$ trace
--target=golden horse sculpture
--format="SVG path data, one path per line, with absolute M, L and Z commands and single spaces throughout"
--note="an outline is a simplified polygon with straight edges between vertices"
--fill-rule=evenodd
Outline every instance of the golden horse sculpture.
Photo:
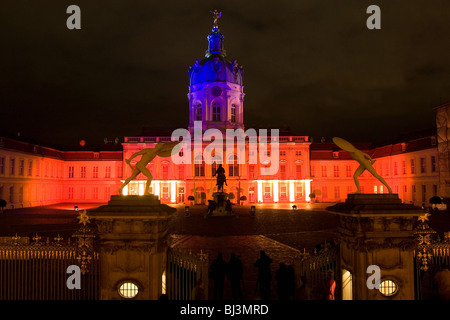
M 133 170 L 131 176 L 127 178 L 119 189 L 119 194 L 122 195 L 123 188 L 131 181 L 137 177 L 141 173 L 148 178 L 145 186 L 144 195 L 149 195 L 149 188 L 153 177 L 150 171 L 146 167 L 156 156 L 165 157 L 169 157 L 174 154 L 180 151 L 181 147 L 178 142 L 170 142 L 165 144 L 157 143 L 154 148 L 147 148 L 133 154 L 130 158 L 125 160 L 125 161 L 131 168 Z M 131 160 L 141 154 L 141 159 L 137 162 L 135 168 L 131 164 Z
M 350 156 L 360 164 L 360 165 L 356 170 L 353 176 L 357 189 L 356 193 L 361 193 L 360 185 L 358 178 L 366 169 L 368 171 L 383 184 L 386 186 L 390 194 L 392 194 L 392 190 L 384 179 L 384 178 L 379 175 L 372 166 L 376 162 L 369 155 L 361 151 L 356 148 L 349 142 L 343 139 L 335 136 L 332 140 L 337 146 L 346 151 L 349 152 Z

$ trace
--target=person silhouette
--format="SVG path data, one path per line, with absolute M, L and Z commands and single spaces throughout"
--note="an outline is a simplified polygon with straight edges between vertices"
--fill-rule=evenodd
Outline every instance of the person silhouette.
M 214 299 L 217 300 L 221 300 L 223 299 L 224 287 L 224 282 L 227 269 L 227 263 L 223 260 L 222 255 L 222 253 L 218 253 L 218 255 L 216 259 L 211 263 L 211 268 L 212 276 L 214 283 Z
M 269 300 L 270 298 L 271 273 L 270 266 L 272 262 L 271 258 L 267 256 L 264 250 L 260 250 L 260 258 L 253 265 L 258 268 L 258 274 L 257 285 L 259 285 L 261 298 L 263 300 Z
M 241 282 L 243 274 L 243 266 L 241 261 L 238 256 L 235 255 L 235 253 L 231 253 L 229 261 L 227 265 L 227 277 L 230 282 L 233 299 L 238 300 L 242 300 L 243 298 L 242 290 L 241 286 Z
M 375 170 L 372 165 L 374 164 L 376 160 L 374 160 L 367 154 L 355 148 L 352 144 L 347 141 L 343 139 L 335 136 L 332 140 L 337 146 L 346 151 L 349 152 L 350 156 L 360 164 L 360 165 L 356 170 L 353 176 L 357 189 L 356 193 L 361 193 L 360 185 L 358 178 L 365 170 L 369 171 L 373 176 L 386 186 L 390 194 L 392 194 L 392 190 L 387 183 Z

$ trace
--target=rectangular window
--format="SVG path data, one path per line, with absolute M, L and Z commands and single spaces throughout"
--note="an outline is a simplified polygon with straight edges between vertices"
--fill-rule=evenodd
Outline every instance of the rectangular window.
M 352 175 L 351 165 L 346 165 L 346 177 L 351 177 Z
M 301 154 L 301 151 L 297 150 L 296 152 L 296 156 L 301 156 L 302 152 Z
M 396 162 L 394 162 L 394 175 L 398 175 L 398 163 Z
M 167 165 L 163 165 L 162 170 L 162 179 L 166 180 L 168 179 L 169 171 L 169 166 Z
M 24 174 L 24 168 L 25 164 L 24 164 L 25 162 L 22 158 L 19 162 L 19 175 L 23 176 Z
M 255 179 L 255 165 L 249 165 L 249 179 Z
M 321 171 L 322 177 L 327 177 L 327 167 L 325 166 L 321 166 Z
M 99 170 L 98 166 L 94 166 L 93 169 L 93 178 L 98 178 L 98 174 Z
M 98 187 L 93 187 L 93 199 L 96 200 L 98 199 Z
M 339 166 L 335 165 L 334 168 L 334 177 L 339 177 Z
M 347 186 L 347 194 L 351 194 L 353 191 L 353 186 Z
M 280 151 L 280 156 L 286 156 L 286 151 Z
M 385 168 L 385 175 L 388 176 L 389 176 L 389 165 L 390 164 L 386 163 Z
M 339 199 L 340 197 L 340 188 L 339 186 L 335 186 L 334 189 L 334 191 L 335 199 Z
M 28 172 L 28 176 L 32 176 L 33 161 L 31 160 L 29 160 Z
M 4 175 L 5 173 L 5 162 L 6 164 L 5 159 L 6 161 L 5 157 L 0 157 L 0 174 Z
M 425 173 L 426 171 L 426 163 L 425 158 L 421 157 L 420 160 L 420 173 Z
M 285 186 L 281 186 L 280 189 L 280 198 L 283 199 L 287 198 L 287 187 Z
M 302 165 L 296 165 L 296 179 L 302 179 Z
M 117 178 L 122 178 L 123 172 L 123 168 L 124 167 L 120 166 L 118 167 L 117 168 Z
M 84 187 L 79 188 L 81 189 L 80 192 L 81 190 L 80 195 L 81 195 L 80 198 L 81 200 L 85 200 L 86 198 L 86 188 Z
M 301 186 L 297 186 L 296 191 L 296 198 L 299 199 L 303 198 L 303 187 Z
M 415 174 L 416 173 L 415 166 L 415 159 L 411 159 L 410 161 L 411 167 L 411 174 Z
M 416 199 L 416 189 L 415 185 L 412 185 L 412 200 L 415 201 Z
M 162 198 L 164 199 L 168 199 L 169 197 L 169 188 L 167 186 L 163 186 L 165 187 L 162 187 Z
M 74 189 L 73 187 L 69 187 L 68 190 L 68 199 L 72 200 L 73 198 L 74 200 Z
M 184 180 L 185 178 L 185 169 L 183 165 L 179 165 L 181 166 L 178 166 L 178 177 L 180 180 Z
M 10 194 L 9 201 L 10 203 L 14 203 L 14 186 L 10 186 Z
M 438 188 L 438 186 L 437 185 L 433 185 L 433 196 L 437 196 Z
M 406 174 L 406 162 L 404 159 L 402 162 L 402 174 Z
M 427 200 L 426 199 L 426 185 L 422 185 L 422 201 L 424 204 Z
M 203 176 L 201 177 L 205 176 L 205 169 L 204 164 L 195 164 L 194 173 L 195 176 Z
M 84 166 L 82 167 L 81 168 L 81 178 L 86 178 L 86 167 Z
M 74 166 L 69 166 L 69 176 L 67 177 L 71 178 L 74 178 Z
M 322 188 L 322 197 L 323 199 L 327 199 L 328 198 L 328 194 L 327 187 L 325 186 L 323 187 Z
M 311 177 L 315 177 L 315 166 L 311 166 L 310 168 L 311 172 Z
M 266 186 L 264 189 L 264 198 L 266 199 L 270 199 L 271 195 L 271 188 L 270 186 Z
M 286 179 L 286 166 L 284 165 L 280 165 L 279 170 L 280 168 L 280 179 Z
M 10 160 L 10 172 L 9 170 L 10 175 L 15 175 L 15 159 L 13 158 L 11 159 Z
M 111 178 L 111 167 L 109 166 L 105 168 L 105 178 Z
M 435 156 L 431 156 L 431 172 L 436 172 L 436 158 Z

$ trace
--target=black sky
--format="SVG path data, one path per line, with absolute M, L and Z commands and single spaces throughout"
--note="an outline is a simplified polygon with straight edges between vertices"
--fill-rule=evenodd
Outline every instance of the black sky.
M 450 2 L 446 0 L 420 1 L 279 0 L 275 1 L 156 1 L 130 0 L 108 1 L 30 1 L 3 1 L 0 13 L 0 105 L 1 131 L 17 132 L 43 143 L 73 144 L 84 138 L 89 143 L 102 143 L 104 136 L 109 138 L 140 135 L 142 127 L 161 126 L 186 127 L 188 122 L 188 67 L 203 57 L 208 44 L 206 38 L 212 27 L 211 10 L 217 9 L 224 13 L 219 23 L 228 57 L 237 59 L 244 67 L 244 119 L 247 127 L 280 126 L 289 125 L 296 134 L 329 138 L 339 136 L 355 141 L 375 141 L 434 127 L 434 113 L 432 108 L 450 100 Z M 66 25 L 66 9 L 71 3 L 81 7 L 82 30 L 67 30 Z M 367 6 L 375 4 L 381 7 L 381 30 L 366 29 Z

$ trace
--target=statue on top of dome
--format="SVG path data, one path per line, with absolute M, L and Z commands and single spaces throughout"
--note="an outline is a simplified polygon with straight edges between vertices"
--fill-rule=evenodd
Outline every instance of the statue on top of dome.
M 217 26 L 218 19 L 221 17 L 222 13 L 223 12 L 219 12 L 216 10 L 212 11 L 209 11 L 213 14 L 214 20 L 214 26 Z

